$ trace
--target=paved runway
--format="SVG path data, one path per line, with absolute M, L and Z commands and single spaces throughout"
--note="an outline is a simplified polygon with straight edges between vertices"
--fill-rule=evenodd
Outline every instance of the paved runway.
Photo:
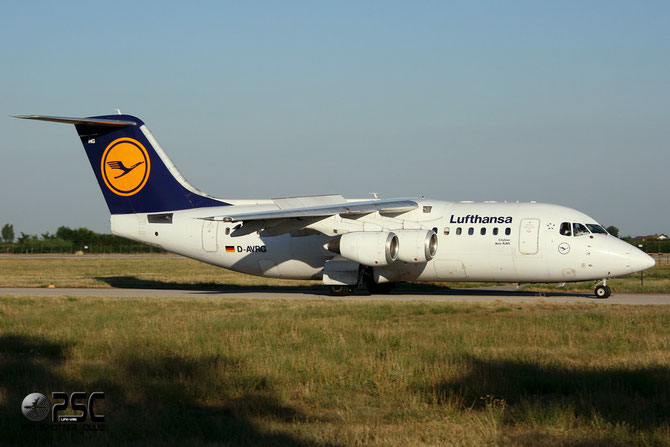
M 613 294 L 609 299 L 596 299 L 592 294 L 566 293 L 543 293 L 519 291 L 513 286 L 505 286 L 477 289 L 453 289 L 422 291 L 414 291 L 410 289 L 399 289 L 388 295 L 370 295 L 362 291 L 348 297 L 330 297 L 325 289 L 298 289 L 254 290 L 249 288 L 224 290 L 191 290 L 96 288 L 0 288 L 0 295 L 12 295 L 50 297 L 62 296 L 85 297 L 139 298 L 195 298 L 250 299 L 281 300 L 331 300 L 364 301 L 377 300 L 390 301 L 489 302 L 529 303 L 536 302 L 559 303 L 586 303 L 640 305 L 670 305 L 670 294 Z

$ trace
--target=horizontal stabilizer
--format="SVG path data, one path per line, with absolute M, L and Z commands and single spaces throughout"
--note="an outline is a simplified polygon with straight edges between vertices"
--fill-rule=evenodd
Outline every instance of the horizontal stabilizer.
M 134 121 L 110 119 L 90 118 L 83 118 L 61 117 L 53 116 L 31 115 L 16 115 L 15 118 L 45 121 L 78 125 L 93 125 L 97 126 L 120 127 L 134 126 L 138 124 Z

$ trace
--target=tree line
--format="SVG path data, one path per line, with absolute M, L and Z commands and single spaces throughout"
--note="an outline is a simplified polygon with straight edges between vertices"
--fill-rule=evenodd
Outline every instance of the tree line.
M 626 235 L 628 236 L 619 237 L 619 229 L 614 226 L 610 226 L 605 229 L 609 232 L 608 233 L 625 241 L 635 246 L 648 253 L 670 253 L 670 240 L 659 240 L 651 239 L 640 241 L 634 241 L 632 236 Z
M 100 234 L 86 228 L 80 228 L 74 229 L 64 226 L 59 227 L 55 234 L 45 233 L 39 236 L 26 234 L 21 232 L 19 238 L 15 237 L 14 229 L 12 224 L 5 224 L 1 231 L 0 252 L 5 253 L 75 253 L 80 251 L 84 253 L 141 253 L 164 252 L 164 250 L 142 244 L 117 236 L 109 234 Z M 659 241 L 655 240 L 633 241 L 631 236 L 625 236 L 620 238 L 649 253 L 670 253 L 670 240 Z M 610 225 L 607 230 L 612 236 L 619 237 L 619 228 Z
M 54 234 L 48 232 L 40 235 L 32 235 L 21 232 L 17 238 L 12 224 L 5 224 L 0 233 L 2 237 L 0 248 L 0 252 L 5 253 L 75 253 L 79 252 L 86 253 L 140 253 L 163 252 L 163 250 L 135 242 L 115 235 L 98 233 L 83 227 L 74 229 L 64 226 L 59 227 Z

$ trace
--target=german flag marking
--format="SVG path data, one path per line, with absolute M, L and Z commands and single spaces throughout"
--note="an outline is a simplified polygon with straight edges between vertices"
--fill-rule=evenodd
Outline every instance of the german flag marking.
M 225 251 L 228 253 L 234 253 L 235 251 L 235 247 L 233 246 L 225 246 Z

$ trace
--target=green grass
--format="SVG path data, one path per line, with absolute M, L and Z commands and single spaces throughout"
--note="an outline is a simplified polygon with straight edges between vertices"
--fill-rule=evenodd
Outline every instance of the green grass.
M 57 287 L 109 287 L 177 289 L 198 288 L 306 288 L 322 287 L 320 281 L 299 281 L 257 277 L 230 271 L 178 256 L 164 255 L 148 255 L 143 257 L 123 256 L 93 257 L 88 256 L 53 258 L 41 256 L 21 257 L 9 255 L 0 257 L 0 287 L 45 287 L 52 283 Z M 670 262 L 666 259 L 644 273 L 644 286 L 640 286 L 640 273 L 607 281 L 615 292 L 670 293 Z M 531 284 L 525 286 L 525 290 L 542 291 L 593 292 L 593 281 L 566 284 L 562 289 L 556 289 L 554 284 Z M 413 284 L 402 287 L 427 290 L 437 287 L 466 288 L 496 285 L 492 283 L 453 282 L 455 283 Z
M 525 304 L 410 303 L 310 301 L 306 302 L 181 299 L 32 298 L 0 296 L 0 444 L 68 443 L 93 444 L 216 445 L 670 445 L 670 308 L 659 306 L 624 306 Z M 27 433 L 22 427 L 31 424 L 19 412 L 20 401 L 30 392 L 89 391 L 104 391 L 105 432 L 99 433 Z

